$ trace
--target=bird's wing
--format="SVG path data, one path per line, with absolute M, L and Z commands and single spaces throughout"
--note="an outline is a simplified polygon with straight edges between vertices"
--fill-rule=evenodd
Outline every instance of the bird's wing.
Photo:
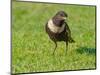
M 71 36 L 71 31 L 67 23 L 65 22 L 66 29 L 66 33 L 68 37 L 68 40 L 70 43 L 75 42 Z
M 67 23 L 65 22 L 64 21 L 66 28 L 66 32 L 69 38 L 71 36 L 71 32 L 69 27 Z

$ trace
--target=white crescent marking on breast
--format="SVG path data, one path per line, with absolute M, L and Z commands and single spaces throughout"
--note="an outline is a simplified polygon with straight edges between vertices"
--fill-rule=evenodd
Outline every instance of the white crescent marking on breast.
M 65 24 L 64 24 L 60 27 L 57 26 L 52 23 L 54 22 L 50 19 L 48 22 L 48 27 L 52 32 L 56 33 L 60 33 L 64 30 Z

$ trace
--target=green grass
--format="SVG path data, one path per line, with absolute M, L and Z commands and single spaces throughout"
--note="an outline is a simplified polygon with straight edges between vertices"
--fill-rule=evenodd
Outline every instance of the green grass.
M 13 2 L 12 5 L 12 73 L 17 73 L 36 72 L 55 71 L 66 70 L 70 70 L 89 69 L 94 69 L 96 68 L 95 63 L 96 65 L 95 52 L 96 49 L 95 44 L 95 14 L 96 14 L 94 6 L 87 6 L 69 5 L 50 4 L 36 3 L 18 2 Z M 72 37 L 75 39 L 76 43 L 70 44 L 69 43 L 67 55 L 66 53 L 65 55 L 65 44 L 64 42 L 60 42 L 58 43 L 58 47 L 55 53 L 55 55 L 52 55 L 53 50 L 54 48 L 54 44 L 49 38 L 45 31 L 45 24 L 49 18 L 50 18 L 55 15 L 56 12 L 60 10 L 63 10 L 68 13 L 68 23 L 72 33 Z

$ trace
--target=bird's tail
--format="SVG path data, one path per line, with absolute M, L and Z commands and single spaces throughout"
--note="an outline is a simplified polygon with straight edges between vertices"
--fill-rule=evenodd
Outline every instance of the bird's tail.
M 68 43 L 75 43 L 75 42 L 71 36 L 68 41 L 70 42 Z

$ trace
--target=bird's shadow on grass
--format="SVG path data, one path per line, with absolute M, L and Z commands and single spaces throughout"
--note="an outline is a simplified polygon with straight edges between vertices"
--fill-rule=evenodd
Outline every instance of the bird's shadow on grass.
M 76 49 L 77 52 L 81 54 L 86 54 L 84 53 L 91 55 L 95 55 L 96 53 L 96 48 L 84 47 L 80 47 Z

